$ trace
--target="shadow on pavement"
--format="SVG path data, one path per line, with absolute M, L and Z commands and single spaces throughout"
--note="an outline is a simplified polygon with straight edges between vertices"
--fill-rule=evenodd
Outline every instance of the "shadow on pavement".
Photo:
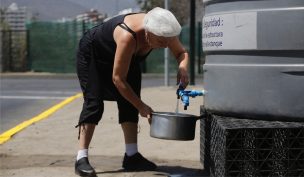
M 208 173 L 204 170 L 200 169 L 190 168 L 178 166 L 158 166 L 157 170 L 155 171 L 151 171 L 152 176 L 158 176 L 175 177 L 209 177 Z M 133 173 L 131 172 L 127 172 L 123 169 L 119 169 L 117 170 L 111 170 L 107 171 L 97 172 L 97 174 L 110 174 L 127 173 Z

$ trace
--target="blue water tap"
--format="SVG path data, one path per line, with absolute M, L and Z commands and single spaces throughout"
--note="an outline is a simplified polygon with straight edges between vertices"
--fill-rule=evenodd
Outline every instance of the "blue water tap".
M 178 89 L 177 90 L 176 95 L 177 93 L 177 99 L 180 99 L 181 97 L 181 100 L 184 106 L 184 110 L 187 110 L 187 108 L 189 105 L 189 97 L 192 97 L 193 98 L 197 96 L 201 96 L 205 95 L 205 91 L 203 90 L 200 91 L 196 90 L 184 90 L 184 88 L 180 85 Z

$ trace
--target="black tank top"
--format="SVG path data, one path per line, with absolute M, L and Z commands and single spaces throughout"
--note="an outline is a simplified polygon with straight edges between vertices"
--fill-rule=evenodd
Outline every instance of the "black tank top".
M 92 37 L 92 42 L 94 50 L 94 57 L 98 63 L 111 64 L 115 63 L 114 62 L 115 53 L 116 49 L 116 42 L 115 42 L 113 37 L 114 29 L 119 25 L 124 29 L 128 31 L 132 34 L 136 41 L 136 45 L 137 47 L 136 33 L 129 28 L 125 23 L 124 25 L 124 20 L 125 16 L 130 15 L 135 13 L 128 13 L 130 14 L 119 15 L 101 24 L 96 26 L 90 30 L 90 33 Z M 151 50 L 144 56 L 136 56 L 134 53 L 132 60 L 138 61 L 142 61 L 143 60 L 148 56 L 151 51 Z

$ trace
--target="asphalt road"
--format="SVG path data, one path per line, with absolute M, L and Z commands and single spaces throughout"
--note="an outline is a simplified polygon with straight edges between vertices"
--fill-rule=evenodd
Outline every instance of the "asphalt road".
M 63 100 L 80 92 L 81 92 L 76 75 L 63 74 L 59 75 L 47 74 L 19 74 L 15 75 L 5 74 L 1 74 L 0 87 L 0 134 L 12 128 L 20 123 L 33 117 L 46 110 L 54 105 L 59 103 Z M 145 75 L 142 81 L 142 87 L 164 86 L 164 80 L 163 76 L 157 76 Z M 169 81 L 171 86 L 175 85 L 175 78 L 173 75 Z M 198 79 L 198 83 L 201 83 L 202 79 Z
M 46 110 L 56 104 L 67 98 L 81 91 L 80 90 L 76 77 L 72 76 L 67 77 L 51 76 L 29 76 L 25 75 L 25 76 L 20 75 L 18 76 L 5 76 L 1 77 L 1 81 L 0 88 L 1 116 L 1 133 L 17 125 L 22 122 L 31 118 Z

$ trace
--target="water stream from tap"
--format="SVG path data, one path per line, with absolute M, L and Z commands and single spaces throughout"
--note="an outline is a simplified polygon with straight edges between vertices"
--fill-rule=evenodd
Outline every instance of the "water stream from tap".
M 179 111 L 179 99 L 177 99 L 175 112 L 178 113 Z

